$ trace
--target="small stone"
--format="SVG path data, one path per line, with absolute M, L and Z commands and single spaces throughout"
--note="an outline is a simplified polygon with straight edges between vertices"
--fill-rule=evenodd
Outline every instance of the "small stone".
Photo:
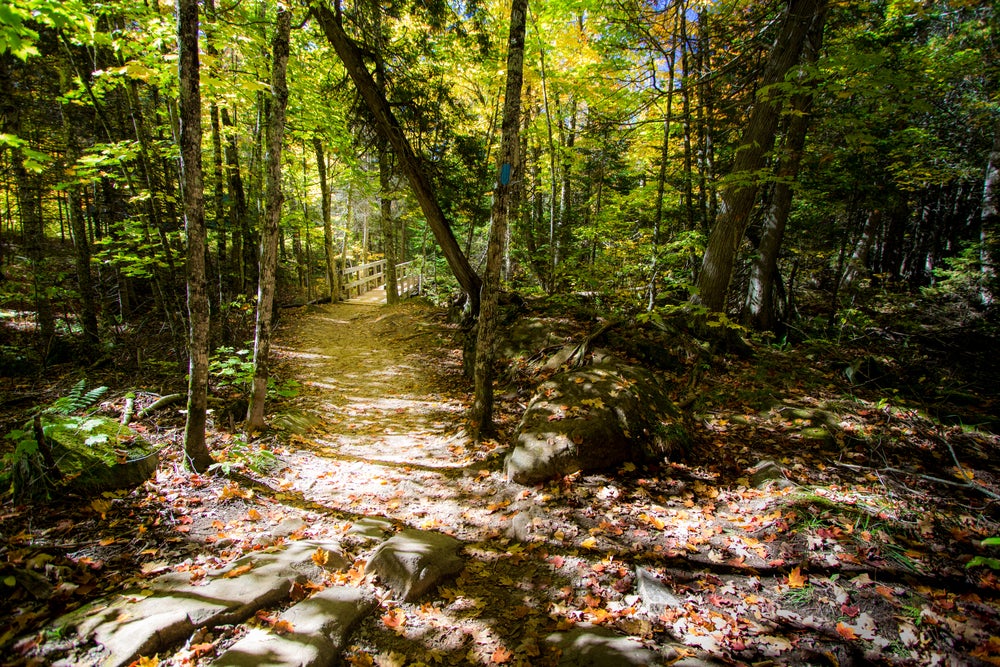
M 670 608 L 678 608 L 683 607 L 683 601 L 674 595 L 658 576 L 641 567 L 636 567 L 636 579 L 637 591 L 645 610 L 652 614 L 659 615 Z
M 571 667 L 622 667 L 655 665 L 661 663 L 661 656 L 656 652 L 644 646 L 639 639 L 620 635 L 605 628 L 583 623 L 564 633 L 552 633 L 544 641 L 557 647 L 561 650 L 560 666 Z
M 396 592 L 404 601 L 411 601 L 419 597 L 432 588 L 444 577 L 455 574 L 464 567 L 464 561 L 456 554 L 462 544 L 458 540 L 440 533 L 407 529 L 394 536 L 379 546 L 368 562 L 366 570 L 376 573 L 384 585 Z
M 750 487 L 760 488 L 765 484 L 773 480 L 784 480 L 784 474 L 780 467 L 772 461 L 767 460 L 758 463 L 748 470 Z
M 380 540 L 385 538 L 388 533 L 393 530 L 393 525 L 391 521 L 370 517 L 365 517 L 353 523 L 351 527 L 347 530 L 347 534 L 363 538 Z

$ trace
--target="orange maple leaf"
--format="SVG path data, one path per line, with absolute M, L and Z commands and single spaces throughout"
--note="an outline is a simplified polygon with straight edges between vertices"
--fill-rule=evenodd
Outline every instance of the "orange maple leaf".
M 493 653 L 491 657 L 491 662 L 495 664 L 504 664 L 510 661 L 514 654 L 501 645 Z
M 846 640 L 853 640 L 857 639 L 857 635 L 852 627 L 848 626 L 842 622 L 838 622 L 836 627 L 836 631 Z
M 397 607 L 382 615 L 381 620 L 389 629 L 398 629 L 403 627 L 406 622 L 406 615 L 404 610 Z
M 294 629 L 293 624 L 287 620 L 282 619 L 275 622 L 272 627 L 272 631 L 276 634 L 283 635 L 292 632 Z
M 235 578 L 240 576 L 248 572 L 253 568 L 253 564 L 246 564 L 232 569 L 224 574 L 224 578 Z
M 788 585 L 792 588 L 800 588 L 804 586 L 807 580 L 807 576 L 802 575 L 800 567 L 795 567 L 790 571 L 788 578 Z

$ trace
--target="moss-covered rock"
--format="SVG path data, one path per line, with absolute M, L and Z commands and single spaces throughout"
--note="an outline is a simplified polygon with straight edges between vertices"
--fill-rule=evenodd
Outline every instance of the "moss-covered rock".
M 113 490 L 130 489 L 140 485 L 152 475 L 158 463 L 157 451 L 134 430 L 111 419 L 99 416 L 75 417 L 44 415 L 43 420 L 44 432 L 56 465 L 63 475 L 65 488 L 74 492 L 91 495 Z

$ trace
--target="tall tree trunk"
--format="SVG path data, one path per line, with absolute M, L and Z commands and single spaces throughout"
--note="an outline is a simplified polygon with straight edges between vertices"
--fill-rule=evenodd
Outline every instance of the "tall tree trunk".
M 94 294 L 90 244 L 81 199 L 81 184 L 73 183 L 66 188 L 67 200 L 67 215 L 74 245 L 77 282 L 81 303 L 80 319 L 86 349 L 95 350 L 100 343 L 97 314 L 97 302 Z M 65 138 L 67 167 L 79 157 L 79 147 L 72 118 L 73 106 L 64 103 L 62 109 L 62 127 Z M 61 87 L 65 93 L 69 89 L 73 74 L 68 67 L 61 74 Z
M 327 171 L 326 158 L 321 137 L 317 136 L 313 138 L 313 146 L 316 157 L 321 196 L 321 207 L 324 235 L 324 251 L 327 281 L 327 291 L 331 301 L 335 302 L 339 300 L 340 288 L 340 273 L 336 268 L 331 209 L 331 190 L 327 178 Z
M 397 303 L 399 299 L 396 271 L 397 253 L 392 205 L 392 156 L 384 139 L 379 136 L 378 145 L 378 152 L 380 219 L 383 238 L 383 247 L 385 263 L 385 282 L 386 302 L 391 305 Z
M 365 66 L 361 50 L 345 33 L 339 17 L 325 4 L 313 3 L 310 10 L 341 60 L 374 118 L 378 130 L 388 141 L 411 187 L 452 271 L 468 298 L 470 310 L 475 315 L 479 310 L 481 281 L 458 244 L 438 202 L 429 178 L 384 96 L 379 89 L 371 74 Z
M 235 270 L 235 292 L 246 295 L 250 293 L 250 278 L 251 272 L 247 262 L 249 239 L 253 237 L 250 231 L 249 210 L 241 171 L 236 132 L 232 129 L 235 123 L 226 107 L 221 107 L 221 119 L 223 127 L 227 129 L 227 139 L 225 147 L 225 153 L 228 188 L 231 200 L 230 209 L 230 228 L 232 235 L 230 266 Z
M 44 244 L 44 221 L 42 211 L 42 177 L 40 173 L 25 166 L 25 155 L 18 147 L 11 150 L 11 165 L 17 189 L 17 202 L 21 220 L 25 251 L 32 270 L 32 287 L 40 349 L 43 356 L 47 356 L 55 336 L 55 320 L 48 294 L 49 278 L 47 271 Z M 3 131 L 19 137 L 23 130 L 20 118 L 22 101 L 14 84 L 11 70 L 12 54 L 0 54 L 0 119 Z
M 791 102 L 792 113 L 788 116 L 788 125 L 772 201 L 764 216 L 763 232 L 752 264 L 745 308 L 745 322 L 758 331 L 773 329 L 775 324 L 774 293 L 778 278 L 777 263 L 793 198 L 792 182 L 798 174 L 812 109 L 813 97 L 812 88 L 816 82 L 803 74 L 799 77 L 799 85 L 807 87 L 806 91 L 795 95 Z M 803 61 L 813 65 L 818 59 L 822 43 L 824 21 L 815 21 L 804 46 Z
M 762 79 L 760 91 L 751 112 L 733 165 L 734 183 L 724 189 L 719 213 L 709 237 L 697 283 L 697 292 L 692 298 L 693 302 L 702 304 L 714 313 L 725 310 L 730 283 L 740 243 L 744 235 L 755 201 L 758 189 L 756 173 L 764 164 L 767 155 L 773 146 L 780 114 L 780 101 L 773 98 L 772 85 L 782 81 L 786 73 L 798 63 L 806 38 L 815 22 L 824 20 L 827 6 L 826 0 L 788 0 L 778 37 L 772 47 Z
M 995 126 L 993 143 L 988 161 L 985 175 L 980 223 L 980 253 L 981 279 L 980 302 L 986 307 L 992 306 L 996 295 L 998 274 L 996 265 L 997 255 L 1000 250 L 1000 121 Z
M 276 283 L 278 238 L 280 233 L 280 219 L 283 201 L 281 161 L 288 93 L 286 77 L 292 14 L 279 4 L 277 16 L 277 29 L 272 46 L 273 56 L 270 106 L 266 130 L 266 205 L 260 247 L 258 299 L 254 352 L 254 375 L 247 421 L 247 429 L 254 432 L 264 427 L 264 407 L 270 374 L 269 359 L 272 331 L 272 311 Z
M 186 466 L 197 472 L 204 472 L 214 462 L 205 440 L 207 405 L 208 364 L 210 321 L 205 269 L 206 247 L 206 235 L 201 152 L 202 133 L 198 41 L 198 0 L 179 0 L 177 14 L 179 49 L 179 73 L 181 116 L 180 139 L 183 206 L 187 241 L 187 292 L 189 323 L 189 380 L 184 445 Z
M 495 360 L 495 343 L 499 314 L 500 275 L 509 214 L 516 205 L 515 197 L 522 174 L 519 152 L 519 126 L 523 65 L 523 56 L 527 0 L 512 0 L 510 27 L 508 46 L 506 90 L 503 115 L 501 144 L 498 156 L 499 169 L 491 215 L 491 227 L 488 245 L 482 304 L 478 325 L 474 374 L 475 382 L 475 397 L 471 413 L 472 434 L 475 440 L 492 430 L 493 394 L 493 367 Z

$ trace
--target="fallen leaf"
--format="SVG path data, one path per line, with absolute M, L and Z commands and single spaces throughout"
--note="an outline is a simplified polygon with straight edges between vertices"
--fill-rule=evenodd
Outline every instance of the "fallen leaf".
M 234 568 L 230 570 L 224 574 L 224 578 L 235 578 L 240 576 L 250 571 L 253 567 L 253 563 L 249 563 Z
M 491 656 L 491 662 L 494 664 L 504 664 L 510 661 L 514 654 L 505 648 L 506 647 L 501 646 L 495 650 Z
M 842 622 L 838 622 L 836 627 L 836 631 L 846 640 L 857 640 L 857 635 L 852 627 L 849 626 Z
M 800 567 L 795 567 L 790 572 L 788 578 L 788 585 L 792 588 L 802 588 L 805 584 L 807 580 L 807 576 L 802 575 Z
M 396 607 L 381 616 L 382 622 L 389 628 L 395 630 L 403 627 L 406 622 L 406 615 L 404 610 L 398 607 Z
M 311 559 L 316 565 L 320 567 L 324 567 L 328 563 L 329 557 L 329 552 L 321 547 L 317 547 L 316 551 L 311 555 Z
M 294 629 L 293 624 L 287 620 L 282 619 L 275 622 L 272 627 L 272 631 L 276 634 L 283 635 L 292 632 Z

